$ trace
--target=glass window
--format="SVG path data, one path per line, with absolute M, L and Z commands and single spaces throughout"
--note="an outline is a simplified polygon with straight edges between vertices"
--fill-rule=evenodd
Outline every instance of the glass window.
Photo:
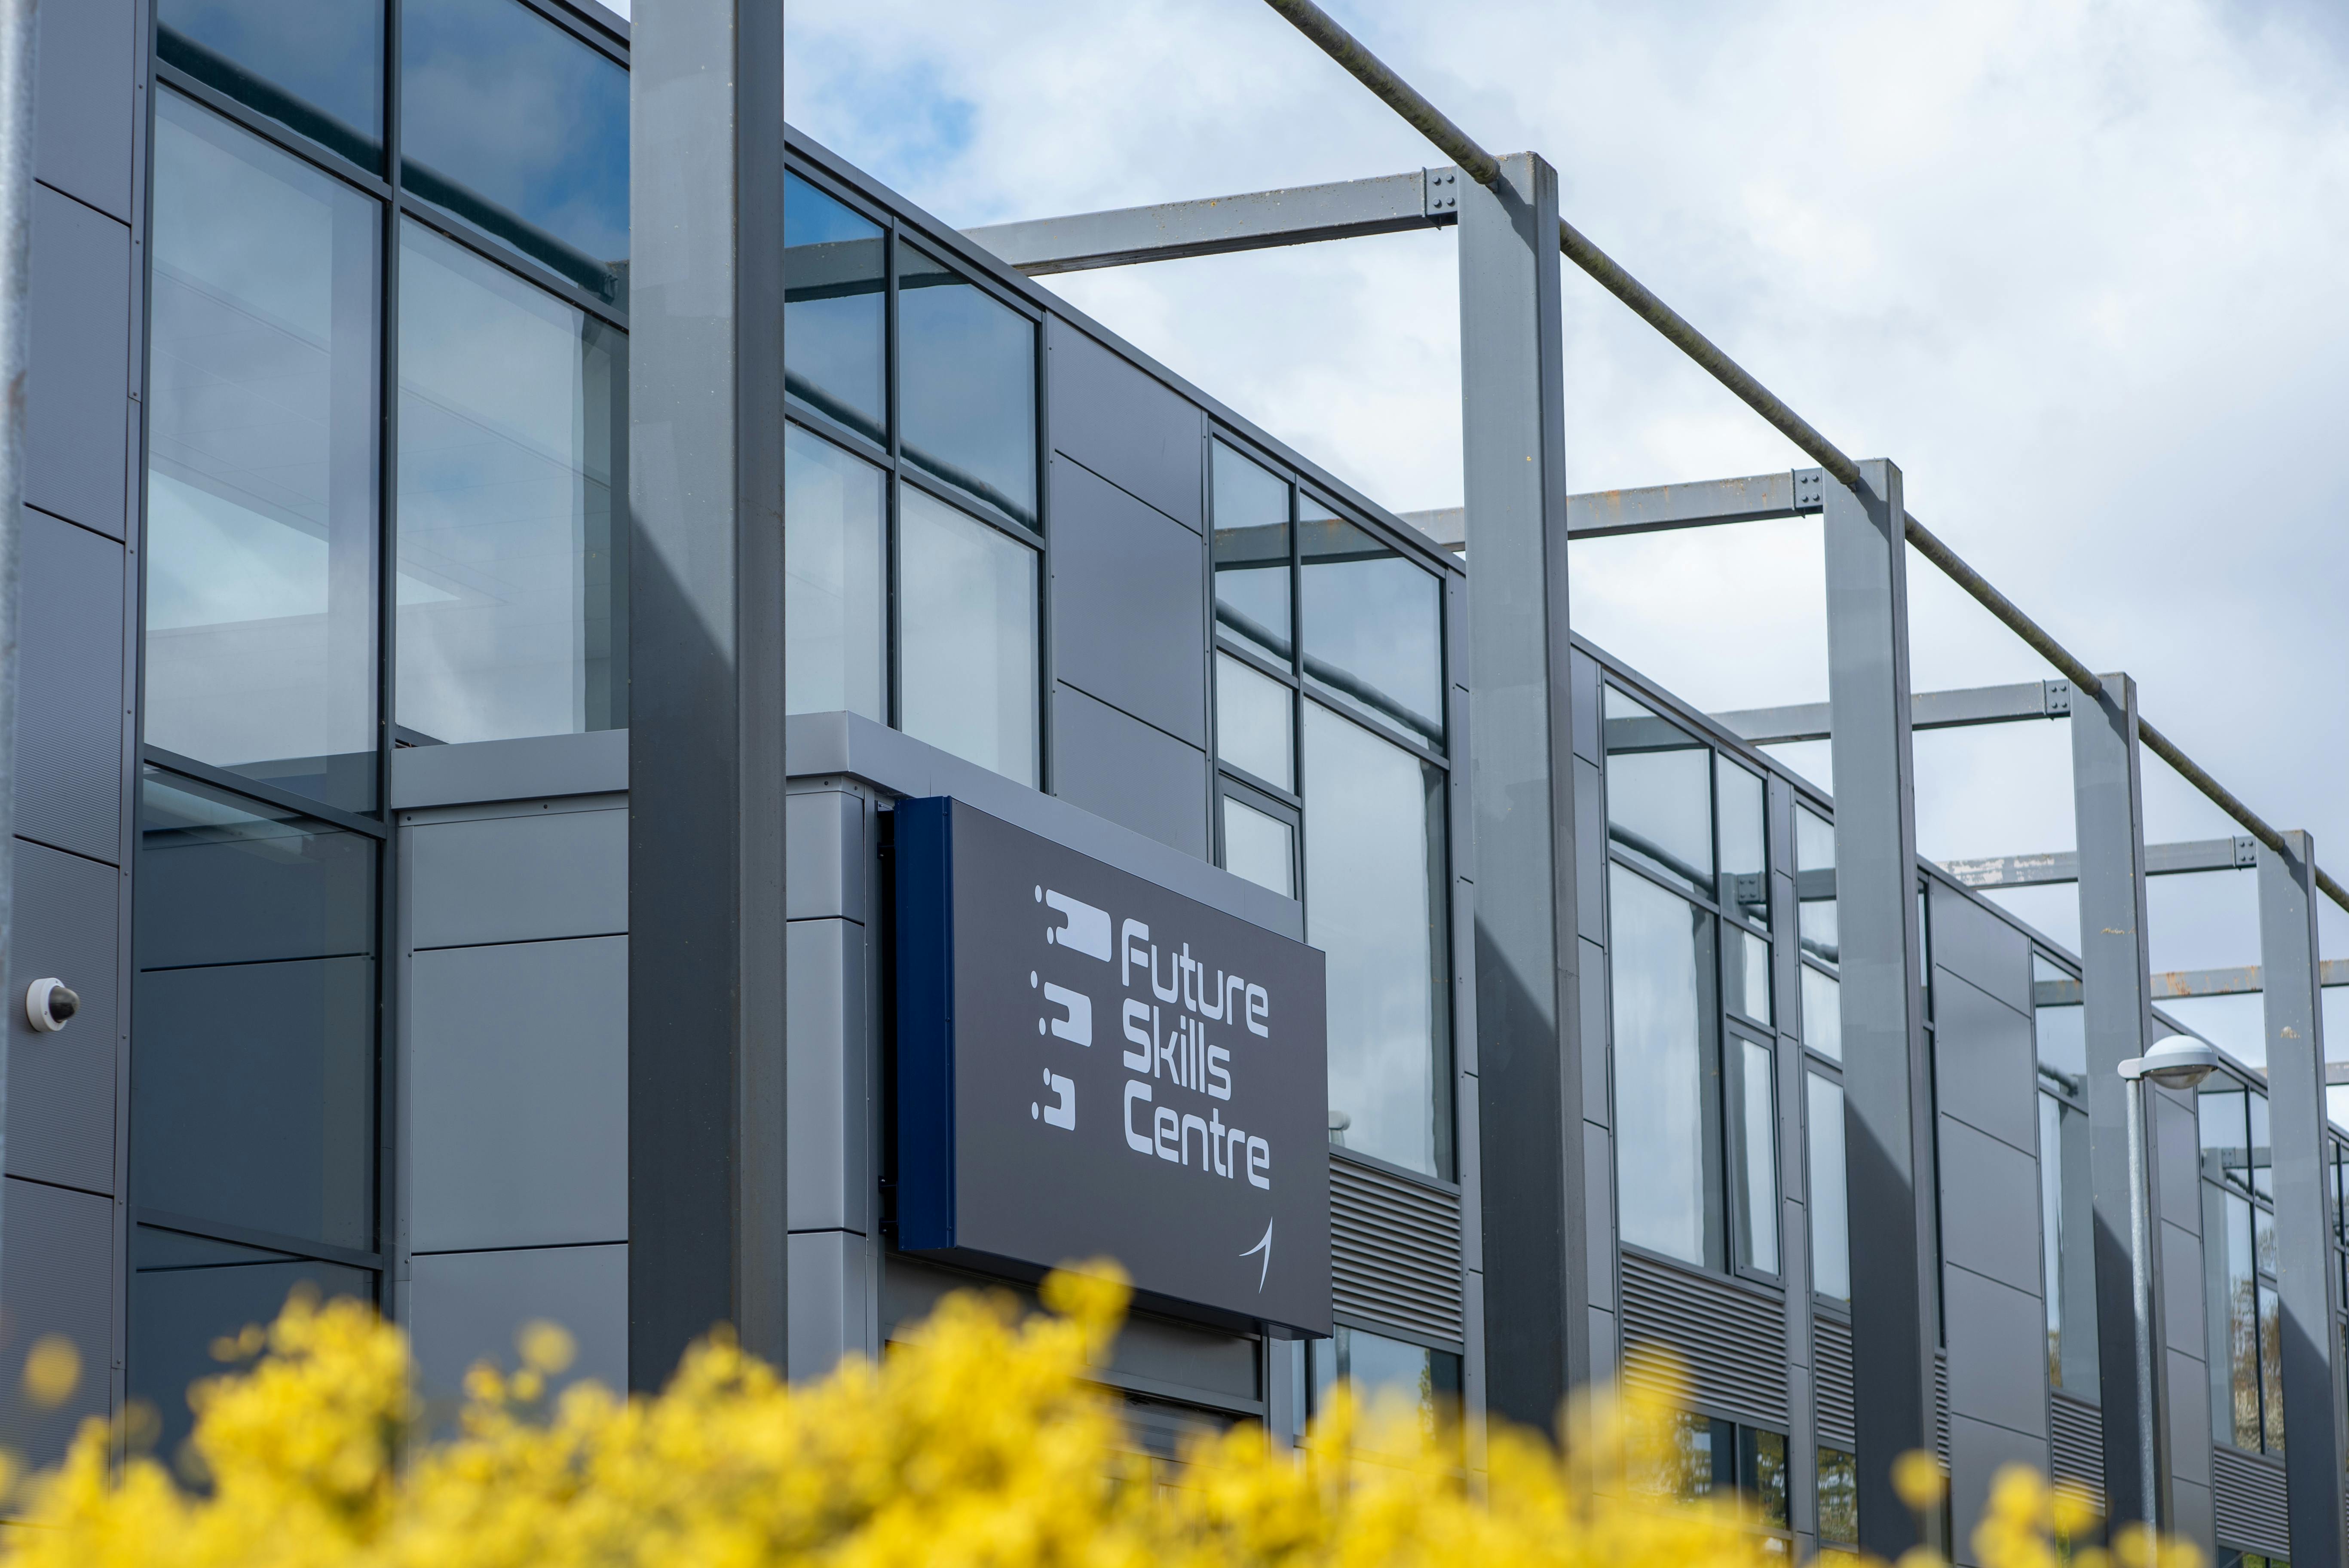
M 1448 1000 L 1444 979 L 1449 958 L 1445 903 L 1442 772 L 1315 702 L 1305 712 L 1305 797 L 1308 940 L 1326 952 L 1331 1141 L 1431 1175 L 1449 1174 Z
M 2065 1296 L 2063 1266 L 2063 1213 L 2062 1118 L 2065 1105 L 2051 1094 L 2041 1093 L 2038 1101 L 2039 1172 L 2043 1248 L 2043 1279 L 2050 1386 L 2064 1387 L 2063 1333 Z
M 1292 664 L 1289 526 L 1289 490 L 1287 483 L 1218 440 L 1212 447 L 1216 620 L 1221 633 L 1246 643 L 1285 665 Z
M 1835 841 L 1832 823 L 1807 807 L 1797 805 L 1795 816 L 1796 884 L 1798 903 L 1798 934 L 1803 951 L 1829 964 L 1839 962 L 1835 869 Z
M 212 88 L 374 171 L 381 169 L 384 0 L 159 0 L 155 9 L 157 57 Z
M 2260 1352 L 2257 1291 L 2253 1267 L 2251 1205 L 2240 1195 L 2207 1190 L 2206 1213 L 2223 1240 L 2211 1271 L 2217 1299 L 2211 1303 L 2214 1432 L 2219 1440 L 2256 1453 L 2261 1446 Z
M 1443 1422 L 1457 1418 L 1461 1387 L 1461 1364 L 1459 1357 L 1340 1325 L 1328 1339 L 1309 1342 L 1314 1408 L 1324 1409 L 1335 1386 L 1341 1380 L 1350 1385 L 1354 1398 L 1372 1406 L 1393 1400 L 1418 1415 L 1423 1434 L 1433 1437 Z
M 1724 987 L 1729 1006 L 1755 1022 L 1768 1025 L 1772 1021 L 1771 991 L 1771 950 L 1767 942 L 1751 933 L 1726 925 L 1723 951 Z
M 1609 942 L 1620 1230 L 1623 1240 L 1700 1265 L 1721 1265 L 1713 1031 L 1712 915 L 1621 866 L 1611 867 Z
M 1715 772 L 1721 879 L 1720 902 L 1765 931 L 1770 925 L 1770 906 L 1764 788 L 1762 779 L 1723 757 L 1716 759 Z
M 1818 1480 L 1817 1511 L 1819 1538 L 1822 1544 L 1852 1547 L 1857 1546 L 1857 1460 L 1847 1451 L 1823 1447 L 1818 1449 Z
M 1709 897 L 1714 886 L 1711 748 L 1624 694 L 1609 686 L 1605 691 L 1606 779 L 1609 841 L 1633 859 Z
M 900 488 L 901 651 L 900 686 L 901 727 L 905 733 L 1031 787 L 1037 776 L 1038 699 L 1035 553 L 1009 537 L 906 485 Z
M 1290 823 L 1248 804 L 1231 795 L 1222 797 L 1225 869 L 1288 898 L 1295 897 L 1295 834 Z
M 2044 1092 L 2040 1097 L 2040 1162 L 2044 1262 L 2051 1384 L 2094 1399 L 2099 1387 L 2093 1243 L 2094 1224 L 2088 1123 L 2085 1110 Z
M 148 500 L 145 739 L 151 744 L 357 810 L 373 807 L 376 768 L 378 204 L 169 91 L 160 95 L 154 145 Z
M 1800 977 L 1803 1039 L 1807 1048 L 1833 1060 L 1841 1060 L 1839 981 L 1810 965 L 1802 966 Z
M 2245 1091 L 2238 1081 L 2222 1076 L 2213 1078 L 2198 1095 L 2198 1119 L 2204 1172 L 2209 1177 L 2248 1189 L 2250 1158 Z
M 1819 1295 L 1846 1302 L 1850 1298 L 1850 1264 L 1848 1234 L 1844 1091 L 1839 1084 L 1815 1072 L 1807 1078 L 1808 1178 L 1814 1290 Z
M 899 304 L 899 414 L 904 456 L 929 474 L 987 502 L 1030 528 L 1036 525 L 1035 325 L 942 263 L 910 247 L 902 250 Z
M 1634 1492 L 1671 1497 L 1686 1501 L 1739 1492 L 1754 1510 L 1764 1526 L 1782 1530 L 1787 1527 L 1786 1444 L 1785 1435 L 1683 1411 L 1673 1415 L 1659 1455 L 1661 1473 L 1631 1477 Z
M 1767 1044 L 1736 1036 L 1729 1060 L 1733 1072 L 1730 1125 L 1733 1130 L 1731 1202 L 1733 1224 L 1738 1257 L 1744 1265 L 1771 1275 L 1779 1272 L 1777 1153 L 1774 1052 Z
M 510 0 L 401 0 L 402 181 L 407 189 L 603 299 L 618 300 L 624 292 L 629 234 L 628 83 L 626 68 L 524 5 Z
M 626 723 L 626 531 L 615 504 L 626 442 L 624 335 L 412 222 L 402 223 L 399 332 L 398 721 L 417 738 L 456 743 L 624 727 Z
M 2265 1451 L 2275 1456 L 2285 1453 L 2284 1406 L 2281 1375 L 2281 1328 L 2280 1300 L 2274 1282 L 2263 1279 L 2258 1283 L 2258 1322 L 2262 1420 Z
M 140 1209 L 305 1242 L 371 1251 L 374 1238 L 375 983 L 372 952 L 375 845 L 366 839 L 150 769 L 143 788 L 137 942 L 139 1030 L 132 1080 L 132 1170 Z
M 878 443 L 885 441 L 885 239 L 883 230 L 795 175 L 786 173 L 784 211 L 787 390 Z
M 1444 727 L 1441 584 L 1439 580 L 1360 527 L 1336 517 L 1309 497 L 1299 497 L 1299 555 L 1302 565 L 1299 595 L 1304 673 L 1347 707 L 1435 748 L 1443 745 Z
M 2249 1161 L 2248 1179 L 2253 1191 L 2261 1198 L 2272 1201 L 2274 1194 L 2268 1099 L 2264 1094 L 2251 1091 L 2247 1097 L 2249 1131 L 2247 1144 Z
M 2085 1095 L 2086 1067 L 2084 1014 L 2080 982 L 2043 957 L 2033 954 L 2034 1004 L 2033 1021 L 2037 1062 L 2042 1077 L 2075 1099 Z
M 885 477 L 880 469 L 793 426 L 785 427 L 786 711 L 790 713 L 847 711 L 885 723 Z
M 1290 688 L 1232 656 L 1219 654 L 1216 659 L 1216 742 L 1219 759 L 1283 789 L 1294 789 L 1293 749 L 1294 696 Z

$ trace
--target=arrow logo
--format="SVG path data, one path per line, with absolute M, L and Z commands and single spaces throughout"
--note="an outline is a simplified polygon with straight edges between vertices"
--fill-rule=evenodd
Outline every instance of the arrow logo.
M 1268 1219 L 1267 1229 L 1259 1242 L 1240 1255 L 1244 1258 L 1260 1252 L 1264 1254 L 1263 1264 L 1260 1270 L 1259 1289 L 1260 1294 L 1268 1274 L 1273 1222 Z

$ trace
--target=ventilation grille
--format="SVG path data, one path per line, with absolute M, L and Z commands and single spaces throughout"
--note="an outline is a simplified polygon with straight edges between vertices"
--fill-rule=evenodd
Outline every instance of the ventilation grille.
M 1330 1165 L 1333 1306 L 1338 1313 L 1370 1326 L 1384 1326 L 1420 1338 L 1433 1338 L 1458 1345 L 1464 1341 L 1464 1282 L 1459 1199 L 1454 1194 L 1333 1156 Z
M 2280 1460 L 2245 1454 L 2230 1447 L 2214 1446 L 2212 1456 L 2213 1499 L 2216 1532 L 2223 1554 L 2226 1548 L 2279 1557 L 2289 1553 L 2287 1498 L 2285 1474 Z
M 1633 1386 L 1667 1393 L 1651 1352 L 1661 1350 L 1678 1360 L 1687 1379 L 1686 1398 L 1699 1411 L 1783 1432 L 1787 1425 L 1787 1383 L 1784 1309 L 1779 1300 L 1736 1286 L 1724 1278 L 1683 1272 L 1633 1253 L 1621 1257 L 1626 1382 Z
M 1849 1325 L 1837 1319 L 1815 1316 L 1814 1348 L 1816 1387 L 1816 1420 L 1820 1444 L 1847 1452 L 1857 1452 L 1852 1338 Z
M 1951 1459 L 1951 1428 L 1947 1351 L 1938 1350 L 1934 1354 L 1933 1379 L 1934 1408 L 1933 1411 L 1935 1449 L 1946 1470 Z
M 2051 1393 L 2051 1463 L 2054 1480 L 2082 1489 L 2101 1506 L 2104 1497 L 2103 1436 L 2099 1407 L 2057 1391 Z

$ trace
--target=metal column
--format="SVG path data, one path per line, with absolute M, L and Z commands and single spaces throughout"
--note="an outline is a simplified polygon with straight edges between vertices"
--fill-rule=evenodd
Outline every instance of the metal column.
M 1915 1521 L 1892 1487 L 1892 1463 L 1902 1452 L 1932 1448 L 1931 1381 L 1936 1331 L 1930 1069 L 1924 1055 L 1908 639 L 1902 480 L 1898 467 L 1879 459 L 1859 464 L 1860 489 L 1827 482 L 1823 519 L 1827 606 L 1842 1037 L 1845 1071 L 1860 1546 L 1889 1560 L 1919 1541 Z
M 1562 340 L 1556 171 L 1535 154 L 1505 158 L 1495 187 L 1460 182 L 1460 287 L 1472 707 L 1469 733 L 1475 843 L 1476 1090 L 1481 1115 L 1486 1346 L 1489 1408 L 1498 1416 L 1547 1429 L 1568 1388 L 1589 1378 L 1600 1306 L 1611 1357 L 1612 1303 L 1588 1299 L 1583 1067 L 1578 1029 L 1572 737 L 1567 585 Z
M 2341 1377 L 2333 1328 L 2340 1288 L 2332 1230 L 2316 911 L 2313 892 L 2313 843 L 2305 832 L 2285 832 L 2289 856 L 2261 846 L 2258 865 L 2265 1039 L 2275 1201 L 2291 1556 L 2295 1563 L 2337 1563 L 2344 1561 Z

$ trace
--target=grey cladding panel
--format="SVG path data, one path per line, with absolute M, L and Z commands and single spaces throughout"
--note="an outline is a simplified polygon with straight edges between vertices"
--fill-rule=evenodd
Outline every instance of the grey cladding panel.
M 2030 943 L 2028 937 L 1962 895 L 1937 882 L 1930 884 L 1931 959 L 2013 1007 L 2027 1013 L 2032 1006 Z
M 1054 448 L 1197 532 L 1201 529 L 1205 418 L 1196 407 L 1057 317 L 1050 322 L 1050 426 Z
M 1071 687 L 1061 686 L 1054 700 L 1053 793 L 1090 811 L 1203 860 L 1208 858 L 1206 754 Z
M 1198 536 L 1073 463 L 1060 459 L 1051 466 L 1053 634 L 1058 677 L 1196 746 L 1206 746 L 1206 545 Z
M 16 847 L 8 994 L 0 997 L 9 1052 L 6 1110 L 6 1163 L 9 1173 L 101 1192 L 114 1188 L 118 1007 L 118 905 L 121 879 L 117 869 L 21 841 Z M 42 1034 L 30 1028 L 21 999 L 26 986 L 43 976 L 58 978 L 80 995 L 80 1010 L 63 1030 Z
M 627 811 L 624 809 L 558 811 L 419 825 L 409 830 L 412 861 L 409 889 L 412 945 L 422 948 L 617 934 L 627 929 Z
M 2000 1470 L 2011 1465 L 2026 1466 L 2035 1473 L 2044 1474 L 2048 1468 L 2048 1447 L 2045 1441 L 1961 1416 L 1954 1416 L 1951 1421 L 1950 1482 L 1956 1559 L 1961 1567 L 1980 1563 L 1971 1541 L 1987 1506 L 1992 1482 Z
M 2037 1295 L 2041 1286 L 2041 1254 L 2036 1162 L 2033 1158 L 1963 1123 L 1944 1117 L 1940 1131 L 1942 1227 L 1946 1261 Z
M 42 1468 L 57 1462 L 83 1418 L 109 1416 L 112 1380 L 113 1203 L 109 1199 L 11 1179 L 5 1182 L 5 1262 L 0 1264 L 0 1367 L 8 1373 L 8 1398 L 0 1398 L 0 1442 L 18 1460 Z M 66 1336 L 79 1354 L 81 1377 L 71 1394 L 57 1410 L 40 1412 L 16 1393 L 17 1374 L 35 1343 L 51 1334 Z
M 1988 1421 L 2043 1439 L 2046 1430 L 2046 1343 L 2044 1308 L 2039 1298 L 1953 1266 L 1943 1271 L 1952 1412 Z
M 20 645 L 15 827 L 18 834 L 111 863 L 119 856 L 124 711 L 123 674 L 124 555 L 121 544 L 27 508 L 22 513 Z
M 2027 1152 L 2036 1148 L 2036 1065 L 2029 1016 L 2017 1012 L 1942 970 L 1937 976 L 1933 1000 L 1936 1025 L 1933 1053 L 1939 1110 Z
M 616 1244 L 427 1255 L 413 1259 L 410 1324 L 421 1390 L 428 1398 L 450 1398 L 460 1391 L 464 1372 L 475 1361 L 487 1360 L 509 1369 L 518 1365 L 517 1330 L 535 1319 L 557 1323 L 574 1337 L 576 1357 L 554 1387 L 590 1378 L 616 1390 L 626 1387 L 626 1247 Z
M 417 1252 L 627 1240 L 626 937 L 602 938 L 420 952 L 412 960 L 409 1025 L 411 1091 L 408 1134 L 412 1168 L 412 1245 Z
M 865 897 L 869 874 L 865 802 L 863 797 L 843 790 L 816 789 L 792 792 L 786 799 L 789 918 L 794 920 L 842 917 L 861 923 L 866 919 Z
M 864 929 L 850 921 L 792 921 L 788 934 L 787 1139 L 789 1227 L 794 1231 L 835 1228 L 868 1231 L 871 1186 L 870 1132 L 874 1119 L 868 1090 Z
M 136 55 L 133 22 L 139 9 L 130 0 L 51 0 L 38 11 L 36 178 L 128 223 L 129 220 Z
M 119 540 L 125 524 L 130 266 L 129 228 L 54 191 L 36 185 L 33 198 L 30 326 L 25 501 Z

